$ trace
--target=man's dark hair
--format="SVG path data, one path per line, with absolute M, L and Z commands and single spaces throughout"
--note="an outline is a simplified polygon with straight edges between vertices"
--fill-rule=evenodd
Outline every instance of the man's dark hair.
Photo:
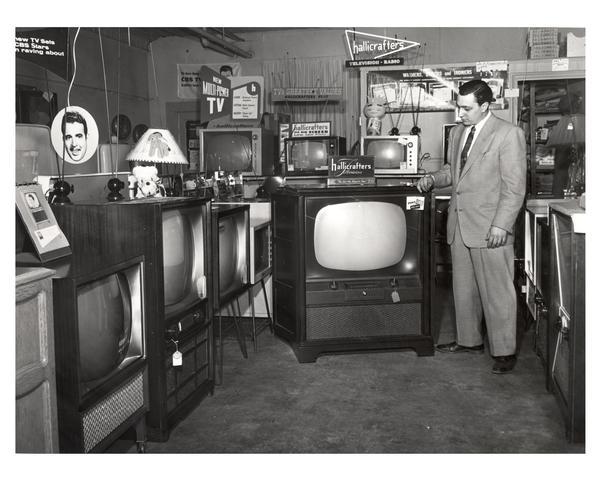
M 228 72 L 232 74 L 233 76 L 233 69 L 231 66 L 227 65 L 224 65 L 220 67 L 220 71 L 219 72 L 221 75 L 226 72 Z
M 87 123 L 85 119 L 79 112 L 75 111 L 66 111 L 62 119 L 61 128 L 63 135 L 65 135 L 66 123 L 82 123 L 84 128 L 84 133 L 87 137 L 88 132 Z
M 459 87 L 459 93 L 462 97 L 473 93 L 478 104 L 481 105 L 486 102 L 491 103 L 495 101 L 495 99 L 492 91 L 488 84 L 484 80 L 475 79 L 465 83 Z

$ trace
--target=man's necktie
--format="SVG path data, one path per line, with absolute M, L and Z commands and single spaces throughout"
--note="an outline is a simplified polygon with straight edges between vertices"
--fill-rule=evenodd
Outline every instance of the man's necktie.
M 471 146 L 474 137 L 475 131 L 475 126 L 472 126 L 467 138 L 464 146 L 461 153 L 461 163 L 460 172 L 462 172 L 466 162 L 469 150 Z

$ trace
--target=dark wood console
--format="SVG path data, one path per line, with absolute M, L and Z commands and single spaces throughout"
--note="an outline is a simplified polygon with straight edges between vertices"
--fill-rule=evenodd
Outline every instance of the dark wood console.
M 431 304 L 432 300 L 434 204 L 429 194 L 421 194 L 413 187 L 396 186 L 384 187 L 326 187 L 321 184 L 281 188 L 272 195 L 272 215 L 274 232 L 273 255 L 273 282 L 274 328 L 276 334 L 290 343 L 299 362 L 313 362 L 320 354 L 411 348 L 419 355 L 434 355 L 431 331 Z
M 147 436 L 151 441 L 166 441 L 173 427 L 214 390 L 214 349 L 210 259 L 211 219 L 210 203 L 206 199 L 169 197 L 96 204 L 53 206 L 53 210 L 61 227 L 72 244 L 73 250 L 83 252 L 74 262 L 86 262 L 91 269 L 100 269 L 109 257 L 114 262 L 126 257 L 133 249 L 144 258 L 144 299 L 146 323 L 146 354 L 148 369 L 147 387 L 149 406 L 146 416 Z M 170 239 L 169 234 L 181 224 L 187 224 L 187 234 Z M 182 273 L 166 278 L 173 263 L 177 263 Z M 173 355 L 177 351 L 181 352 L 182 364 L 174 364 Z M 181 283 L 182 292 L 169 292 L 174 283 Z M 195 275 L 193 270 L 202 270 L 201 275 Z M 169 295 L 182 298 L 166 299 Z

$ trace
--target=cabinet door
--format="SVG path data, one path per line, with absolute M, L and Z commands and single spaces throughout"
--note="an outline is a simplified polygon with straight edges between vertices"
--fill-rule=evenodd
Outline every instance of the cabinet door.
M 518 83 L 519 91 L 523 92 L 523 99 L 518 116 L 519 125 L 524 128 L 528 146 L 528 195 L 532 198 L 550 197 L 561 198 L 569 187 L 583 188 L 583 173 L 573 172 L 576 163 L 580 163 L 585 156 L 584 133 L 584 113 L 581 106 L 585 103 L 585 78 L 553 78 L 550 74 L 548 79 L 522 81 Z M 570 124 L 566 119 L 576 117 L 578 121 L 571 122 L 569 129 L 565 130 L 565 126 Z M 582 178 L 570 178 L 576 174 Z
M 21 284 L 17 280 L 16 303 L 16 451 L 20 453 L 47 453 L 58 452 L 58 438 L 55 379 L 51 279 L 47 277 L 43 279 Z

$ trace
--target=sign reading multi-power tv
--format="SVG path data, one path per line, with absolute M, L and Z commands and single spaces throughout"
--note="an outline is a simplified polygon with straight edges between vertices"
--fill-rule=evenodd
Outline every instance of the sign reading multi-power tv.
M 224 77 L 214 70 L 204 65 L 186 64 L 178 64 L 178 98 L 199 99 L 201 123 L 228 116 L 233 121 L 239 121 L 257 120 L 261 117 L 263 110 L 263 97 L 264 83 L 263 78 L 258 76 L 242 77 Z

